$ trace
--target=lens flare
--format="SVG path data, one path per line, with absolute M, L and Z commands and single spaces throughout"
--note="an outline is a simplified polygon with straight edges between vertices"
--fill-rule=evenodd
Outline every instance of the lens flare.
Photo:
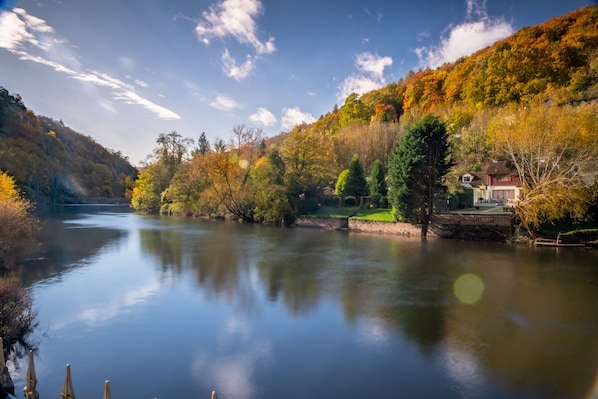
M 474 304 L 480 300 L 484 290 L 484 283 L 477 275 L 469 273 L 462 275 L 456 280 L 454 284 L 453 289 L 455 295 L 462 303 L 467 304 Z

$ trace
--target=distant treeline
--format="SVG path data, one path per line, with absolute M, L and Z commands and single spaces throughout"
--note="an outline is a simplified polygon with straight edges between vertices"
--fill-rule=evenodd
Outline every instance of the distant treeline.
M 23 194 L 30 200 L 38 204 L 52 204 L 129 201 L 132 182 L 136 179 L 137 171 L 121 153 L 106 149 L 91 138 L 76 132 L 67 127 L 60 121 L 38 115 L 26 108 L 19 94 L 10 94 L 5 88 L 0 86 L 0 169 L 13 177 Z
M 452 168 L 441 178 L 444 189 L 434 188 L 442 198 L 457 196 L 464 190 L 458 178 L 465 173 L 485 170 L 493 159 L 505 160 L 521 176 L 522 194 L 515 211 L 523 227 L 531 231 L 544 223 L 567 219 L 598 222 L 598 185 L 595 180 L 598 170 L 598 6 L 589 6 L 537 26 L 524 28 L 512 36 L 469 56 L 437 68 L 408 73 L 405 78 L 363 95 L 350 94 L 345 102 L 313 123 L 297 125 L 289 132 L 265 140 L 261 131 L 243 126 L 234 127 L 230 140 L 217 139 L 209 144 L 203 133 L 197 141 L 186 139 L 176 132 L 160 135 L 153 157 L 141 171 L 134 189 L 132 205 L 139 210 L 185 215 L 226 216 L 249 221 L 285 223 L 315 208 L 325 194 L 332 192 L 353 160 L 358 158 L 368 179 L 391 183 L 388 195 L 398 188 L 391 186 L 398 172 L 393 172 L 393 162 L 400 158 L 397 152 L 411 128 L 429 114 L 436 115 L 446 130 Z M 369 195 L 373 198 L 385 195 L 383 190 Z

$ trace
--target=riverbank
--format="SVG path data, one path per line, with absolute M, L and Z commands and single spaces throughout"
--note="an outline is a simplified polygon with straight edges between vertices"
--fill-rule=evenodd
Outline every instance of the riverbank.
M 512 214 L 508 213 L 503 214 L 455 213 L 434 215 L 431 221 L 428 237 L 450 238 L 457 239 L 495 241 L 505 241 L 512 236 L 514 223 Z M 398 222 L 371 221 L 352 218 L 298 217 L 295 223 L 296 227 L 319 228 L 334 230 L 341 230 L 407 236 L 419 236 L 421 232 L 421 225 Z

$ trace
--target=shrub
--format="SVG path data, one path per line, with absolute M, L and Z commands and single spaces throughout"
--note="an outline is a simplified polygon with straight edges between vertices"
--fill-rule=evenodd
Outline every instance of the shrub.
M 4 172 L 0 172 L 0 270 L 9 268 L 15 266 L 18 256 L 33 243 L 34 234 L 37 228 L 37 220 L 31 214 L 32 207 L 31 203 L 21 197 L 16 187 L 14 180 Z
M 26 338 L 33 330 L 37 326 L 36 317 L 36 313 L 32 308 L 32 300 L 28 291 L 22 287 L 13 279 L 2 277 L 0 280 L 0 336 L 2 336 L 4 345 L 8 348 L 12 347 L 15 343 L 20 343 L 26 346 Z

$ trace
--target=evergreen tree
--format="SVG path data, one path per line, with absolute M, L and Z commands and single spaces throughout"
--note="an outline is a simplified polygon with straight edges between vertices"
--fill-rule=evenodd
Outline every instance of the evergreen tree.
M 348 196 L 352 196 L 356 197 L 368 195 L 368 188 L 367 183 L 365 178 L 365 174 L 363 166 L 357 154 L 356 153 L 353 157 L 349 166 L 349 172 L 347 175 L 344 190 L 344 195 Z
M 380 160 L 375 160 L 371 167 L 370 179 L 368 183 L 369 187 L 369 192 L 373 202 L 374 206 L 379 207 L 383 198 L 387 196 L 387 187 L 385 179 L 385 172 L 383 164 Z
M 452 165 L 449 156 L 448 134 L 445 125 L 435 116 L 427 114 L 420 121 L 408 129 L 406 134 L 397 144 L 389 161 L 389 181 L 390 185 L 389 200 L 399 218 L 406 221 L 421 223 L 421 236 L 426 238 L 429 223 L 434 207 L 435 194 L 442 190 L 442 179 Z

